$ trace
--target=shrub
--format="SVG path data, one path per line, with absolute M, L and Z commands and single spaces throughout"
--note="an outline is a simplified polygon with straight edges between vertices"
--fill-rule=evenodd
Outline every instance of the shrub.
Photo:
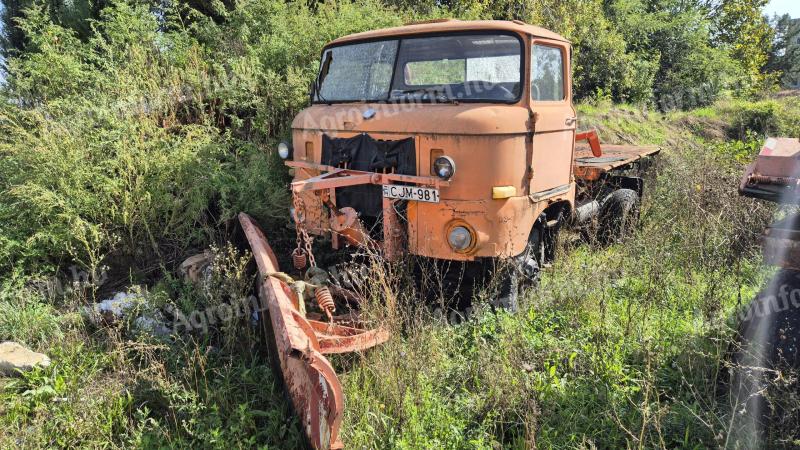
M 302 4 L 266 0 L 245 3 L 229 12 L 220 24 L 197 14 L 186 26 L 178 18 L 187 11 L 183 5 L 165 9 L 160 19 L 145 7 L 117 1 L 103 11 L 92 35 L 81 41 L 73 31 L 53 23 L 41 9 L 31 9 L 20 23 L 30 40 L 25 53 L 9 60 L 9 74 L 0 111 L 0 270 L 12 267 L 45 272 L 74 262 L 93 270 L 108 261 L 136 273 L 178 260 L 187 250 L 214 242 L 237 212 L 245 209 L 268 226 L 287 209 L 286 172 L 276 155 L 266 150 L 288 134 L 290 120 L 305 103 L 321 45 L 339 35 L 398 23 L 397 16 L 372 2 L 321 4 L 314 10 Z M 297 32 L 314 28 L 313 40 Z
M 766 101 L 758 103 L 746 105 L 740 105 L 735 114 L 729 130 L 732 138 L 742 140 L 747 138 L 749 134 L 755 134 L 763 136 L 772 135 L 780 128 L 779 118 L 780 112 L 777 103 L 770 101 Z

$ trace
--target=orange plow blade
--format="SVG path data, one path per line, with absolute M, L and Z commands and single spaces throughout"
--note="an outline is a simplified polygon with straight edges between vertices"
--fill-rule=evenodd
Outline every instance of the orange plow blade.
M 263 233 L 252 218 L 248 214 L 240 213 L 239 219 L 252 250 L 259 272 L 259 296 L 263 310 L 268 310 L 282 376 L 295 413 L 299 416 L 303 430 L 311 447 L 323 450 L 344 448 L 339 436 L 344 406 L 344 399 L 341 383 L 324 354 L 341 353 L 364 350 L 389 340 L 389 334 L 384 329 L 364 330 L 352 326 L 309 320 L 301 314 L 296 297 L 286 282 L 274 276 L 279 270 L 276 258 Z

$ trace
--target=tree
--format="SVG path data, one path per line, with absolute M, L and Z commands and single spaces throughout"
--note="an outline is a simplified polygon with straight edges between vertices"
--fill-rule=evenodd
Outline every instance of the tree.
M 208 0 L 180 0 L 176 2 L 169 2 L 161 0 L 4 0 L 4 6 L 0 15 L 3 26 L 3 32 L 0 41 L 2 48 L 2 55 L 7 58 L 23 51 L 28 43 L 29 37 L 19 24 L 25 19 L 27 10 L 35 7 L 43 9 L 47 14 L 48 18 L 55 24 L 75 32 L 78 38 L 85 41 L 93 35 L 91 22 L 101 20 L 101 13 L 104 9 L 117 3 L 135 6 L 139 5 L 163 12 L 171 6 L 184 5 L 200 12 L 204 15 L 215 17 L 227 8 L 231 8 L 233 0 L 227 0 L 223 2 Z
M 26 0 L 6 0 L 4 4 L 1 18 L 4 32 L 2 44 L 4 56 L 8 56 L 12 53 L 22 51 L 27 41 L 26 34 L 19 25 L 20 19 L 24 17 L 26 10 L 35 6 L 42 6 L 53 22 L 77 32 L 79 36 L 85 38 L 91 35 L 89 19 L 97 19 L 101 10 L 111 3 L 105 0 L 50 0 L 46 1 Z
M 774 36 L 774 32 L 768 21 L 761 13 L 769 0 L 723 0 L 714 8 L 716 43 L 729 49 L 731 55 L 740 65 L 743 71 L 742 90 L 751 93 L 766 87 L 774 77 L 765 74 L 763 70 L 767 64 Z
M 706 2 L 671 0 L 616 0 L 606 2 L 606 13 L 629 44 L 628 51 L 638 56 L 640 60 L 650 61 L 656 67 L 652 85 L 655 100 L 662 109 L 687 109 L 710 104 L 730 85 L 736 71 L 735 65 L 724 49 L 714 48 L 711 44 L 711 26 L 709 18 L 710 7 Z
M 800 81 L 800 20 L 792 19 L 788 14 L 781 17 L 775 17 L 774 21 L 775 37 L 767 66 L 767 70 L 777 73 L 782 82 L 785 86 L 796 86 Z

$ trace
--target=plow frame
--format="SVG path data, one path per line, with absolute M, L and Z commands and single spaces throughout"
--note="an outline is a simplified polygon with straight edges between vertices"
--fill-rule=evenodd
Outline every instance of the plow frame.
M 300 419 L 308 443 L 314 450 L 343 449 L 339 434 L 344 408 L 344 396 L 341 383 L 325 355 L 362 351 L 388 341 L 390 333 L 382 328 L 369 330 L 358 328 L 349 320 L 346 325 L 333 321 L 329 323 L 308 319 L 298 304 L 302 301 L 280 275 L 277 260 L 262 231 L 249 215 L 240 212 L 239 220 L 252 250 L 259 271 L 258 291 L 262 311 L 268 312 L 278 362 L 286 390 L 294 411 Z M 270 330 L 265 321 L 262 326 Z

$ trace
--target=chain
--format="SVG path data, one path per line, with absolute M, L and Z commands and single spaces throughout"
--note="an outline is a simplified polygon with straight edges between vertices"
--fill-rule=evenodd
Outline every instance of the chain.
M 292 199 L 294 208 L 296 229 L 296 241 L 298 250 L 302 250 L 302 231 L 304 228 L 305 217 L 300 215 L 305 213 L 304 208 L 304 204 L 302 198 L 296 193 L 292 191 Z
M 293 203 L 295 210 L 296 231 L 297 235 L 296 241 L 297 247 L 295 252 L 300 253 L 304 253 L 308 258 L 311 267 L 316 267 L 316 262 L 312 250 L 312 246 L 313 240 L 308 233 L 305 226 L 306 212 L 304 202 L 299 194 L 292 192 Z
M 311 267 L 317 267 L 314 255 L 313 256 L 312 247 L 313 240 L 304 228 L 301 231 L 305 245 L 305 250 L 308 257 L 309 261 Z

